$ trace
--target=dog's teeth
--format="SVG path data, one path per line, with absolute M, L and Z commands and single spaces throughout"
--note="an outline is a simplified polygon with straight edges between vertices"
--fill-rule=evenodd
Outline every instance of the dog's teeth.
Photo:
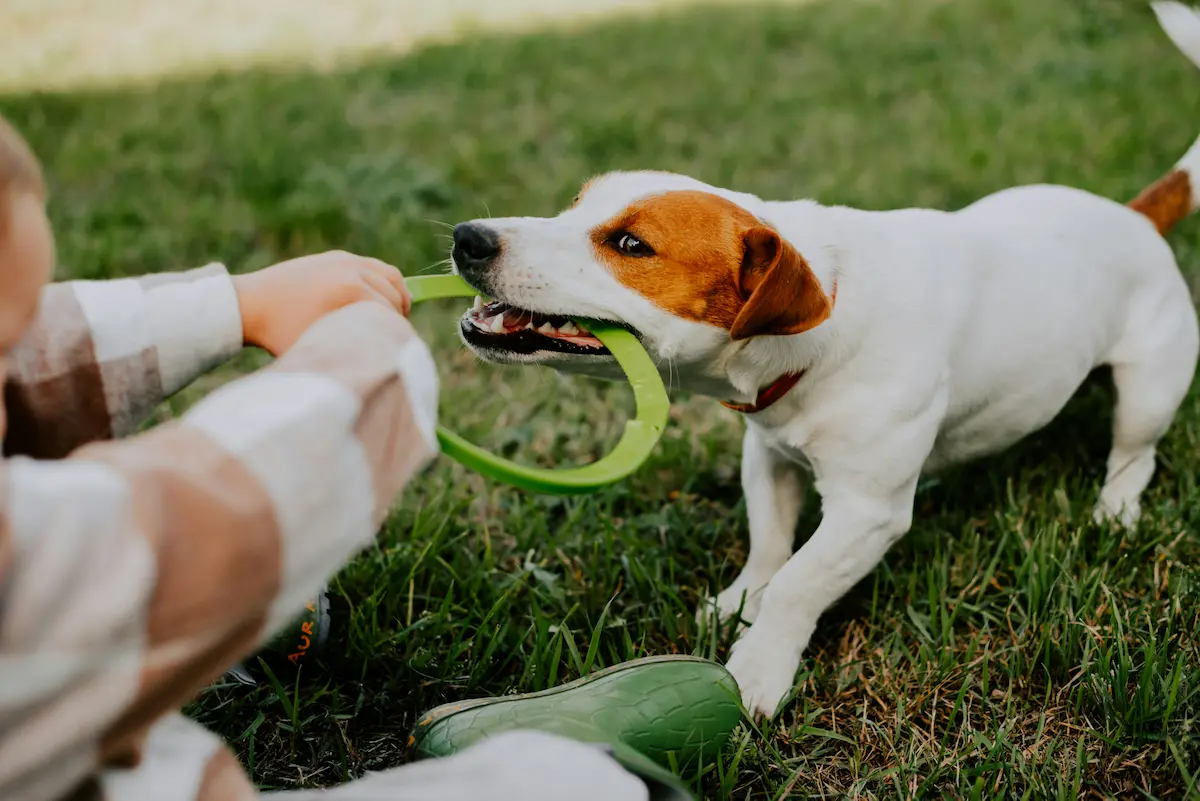
M 546 322 L 536 329 L 539 333 L 546 334 L 551 334 L 555 332 L 555 327 L 548 322 Z
M 525 324 L 523 331 L 524 330 L 534 330 L 534 327 L 531 320 Z
M 560 332 L 569 336 L 574 336 L 578 334 L 579 330 L 573 322 L 569 321 L 560 328 Z
M 472 307 L 472 311 L 478 311 L 482 309 L 484 304 L 480 295 L 475 295 Z
M 502 311 L 491 320 L 490 329 L 493 333 L 502 333 L 504 330 L 504 314 Z

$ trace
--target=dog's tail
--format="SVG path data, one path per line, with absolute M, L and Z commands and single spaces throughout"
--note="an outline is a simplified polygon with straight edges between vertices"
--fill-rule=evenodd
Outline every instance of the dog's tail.
M 1163 236 L 1178 222 L 1200 208 L 1200 139 L 1197 139 L 1171 171 L 1141 192 L 1128 206 L 1147 217 Z M 1158 0 L 1150 3 L 1165 33 L 1192 63 L 1200 68 L 1200 13 L 1188 6 L 1173 0 Z

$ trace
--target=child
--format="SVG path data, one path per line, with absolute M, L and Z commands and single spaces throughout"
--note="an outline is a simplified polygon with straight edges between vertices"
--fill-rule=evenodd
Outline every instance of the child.
M 255 790 L 219 739 L 175 711 L 299 610 L 314 590 L 371 538 L 401 488 L 436 452 L 437 375 L 430 354 L 405 318 L 411 301 L 397 269 L 348 253 L 328 253 L 288 261 L 253 274 L 231 277 L 219 264 L 191 272 L 100 282 L 47 283 L 53 270 L 53 246 L 39 165 L 18 135 L 0 118 L 0 371 L 7 372 L 0 424 L 6 459 L 0 463 L 0 797 L 8 801 L 220 801 L 255 798 Z M 545 734 L 500 734 L 455 756 L 381 773 L 325 793 L 296 792 L 293 798 L 368 799 L 646 799 L 647 786 L 595 747 Z M 122 441 L 156 404 L 246 345 L 262 347 L 278 358 L 271 366 L 214 392 L 181 418 Z

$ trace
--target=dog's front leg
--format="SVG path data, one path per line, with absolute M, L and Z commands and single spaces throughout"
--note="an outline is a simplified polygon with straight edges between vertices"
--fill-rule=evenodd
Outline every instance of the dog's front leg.
M 769 447 L 761 432 L 752 425 L 747 425 L 744 436 L 741 469 L 741 479 L 748 517 L 750 548 L 743 570 L 730 586 L 720 593 L 715 600 L 717 612 L 721 620 L 739 614 L 744 621 L 751 622 L 757 617 L 765 587 L 792 555 L 795 528 L 801 509 L 805 485 L 796 465 Z
M 850 493 L 823 499 L 824 519 L 810 540 L 787 562 L 766 587 L 757 619 L 734 645 L 727 666 L 738 683 L 746 709 L 754 716 L 773 716 L 779 703 L 792 687 L 794 675 L 821 613 L 866 575 L 880 561 L 889 547 L 907 531 L 911 523 L 914 480 L 909 490 L 884 499 Z
M 882 427 L 861 424 L 843 437 L 831 437 L 828 445 L 812 454 L 817 489 L 822 494 L 823 518 L 815 533 L 772 578 L 765 589 L 757 619 L 734 645 L 727 667 L 738 682 L 746 709 L 754 716 L 773 716 L 780 702 L 793 686 L 794 675 L 820 615 L 875 567 L 889 548 L 911 527 L 915 491 L 921 469 L 933 445 L 946 398 L 939 396 L 908 420 L 882 420 Z

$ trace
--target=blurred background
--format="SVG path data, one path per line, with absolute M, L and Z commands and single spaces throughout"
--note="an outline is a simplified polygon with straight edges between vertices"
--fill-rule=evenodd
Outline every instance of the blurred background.
M 432 41 L 450 41 L 486 31 L 519 31 L 554 25 L 580 25 L 608 17 L 696 5 L 695 0 L 589 0 L 580 3 L 555 0 L 444 0 L 434 3 L 417 0 L 354 0 L 340 4 L 316 0 L 266 0 L 249 4 L 235 0 L 178 0 L 168 3 L 141 0 L 7 0 L 0 7 L 0 31 L 5 32 L 6 57 L 0 71 L 0 85 L 21 88 L 73 87 L 160 78 L 165 75 L 253 66 L 284 65 L 329 68 L 368 56 L 395 56 Z M 806 0 L 773 0 L 794 5 Z
M 62 278 L 101 278 L 191 267 L 217 259 L 242 272 L 298 254 L 337 247 L 383 258 L 410 275 L 446 270 L 450 224 L 477 216 L 553 215 L 593 173 L 614 169 L 669 169 L 745 192 L 878 209 L 916 205 L 953 209 L 1010 184 L 1058 181 L 1126 201 L 1170 167 L 1200 131 L 1200 75 L 1170 44 L 1141 0 L 799 0 L 706 2 L 633 0 L 0 0 L 0 111 L 24 132 L 47 166 Z M 796 700 L 775 722 L 740 732 L 723 759 L 687 776 L 708 798 L 867 797 L 1186 798 L 1200 775 L 1198 614 L 1200 410 L 1192 393 L 1169 437 L 1135 537 L 1087 523 L 1108 446 L 1111 398 L 1103 383 L 1085 388 L 1060 421 L 1009 453 L 923 484 L 912 534 L 821 623 L 797 679 Z M 524 496 L 441 461 L 406 493 L 378 543 L 335 579 L 332 642 L 319 662 L 252 687 L 219 683 L 189 711 L 227 737 L 263 787 L 323 786 L 404 761 L 407 731 L 422 710 L 441 701 L 550 686 L 597 667 L 648 653 L 689 652 L 724 659 L 730 632 L 700 637 L 692 613 L 701 596 L 732 581 L 745 556 L 746 523 L 737 476 L 742 421 L 711 400 L 675 393 L 671 424 L 652 460 L 632 479 L 588 499 Z M 442 420 L 488 447 L 542 466 L 585 463 L 613 445 L 632 406 L 627 388 L 530 369 L 479 366 L 456 342 L 457 302 L 419 308 L 415 322 L 434 347 L 443 375 Z M 177 414 L 217 384 L 264 361 L 250 352 L 165 405 L 156 420 Z M 1200 263 L 1194 218 L 1170 239 L 1189 278 Z M 806 538 L 821 517 L 812 492 L 797 535 Z

